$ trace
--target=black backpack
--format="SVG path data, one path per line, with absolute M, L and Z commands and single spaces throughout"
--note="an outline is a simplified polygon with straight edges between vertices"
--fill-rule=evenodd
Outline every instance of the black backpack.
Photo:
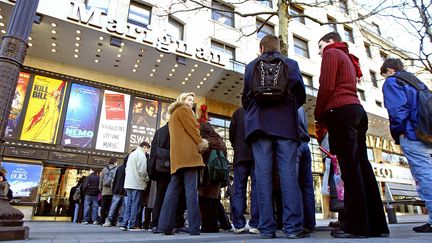
M 285 72 L 286 74 L 286 68 L 283 55 L 276 53 L 274 54 L 264 54 L 259 57 L 254 67 L 251 86 L 249 96 L 255 100 L 259 104 L 271 104 L 278 103 L 284 100 L 287 94 L 287 83 Z
M 228 166 L 229 162 L 224 155 L 222 151 L 214 149 L 212 149 L 210 153 L 209 159 L 207 165 L 209 178 L 210 182 L 217 183 L 221 183 L 225 185 L 228 180 L 229 176 L 229 170 Z
M 414 87 L 418 90 L 418 99 L 417 101 L 419 108 L 417 115 L 417 120 L 418 120 L 416 132 L 417 137 L 424 142 L 428 143 L 432 143 L 432 91 L 428 89 L 424 83 L 423 83 L 416 77 L 412 74 L 407 72 L 401 72 L 390 77 L 395 77 L 410 85 Z

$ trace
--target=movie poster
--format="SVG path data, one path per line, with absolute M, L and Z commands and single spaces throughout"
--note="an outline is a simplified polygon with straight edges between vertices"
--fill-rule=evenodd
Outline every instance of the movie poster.
M 33 84 L 30 94 L 30 99 L 28 104 L 21 135 L 21 140 L 55 144 L 63 105 L 65 93 L 67 85 L 66 81 L 36 75 Z
M 170 104 L 171 103 L 167 103 L 163 102 L 161 104 L 161 113 L 159 123 L 159 127 L 161 127 L 165 125 L 169 120 L 168 108 Z
M 117 152 L 124 152 L 125 146 L 127 127 L 130 99 L 130 95 L 119 93 L 113 91 L 105 90 L 104 93 L 103 102 L 101 111 L 98 131 L 96 143 L 96 149 Z
M 38 188 L 40 184 L 40 181 L 42 169 L 42 165 L 34 164 L 24 164 L 8 162 L 2 162 L 1 165 L 7 170 L 6 178 L 8 182 L 13 193 L 13 197 L 31 197 L 32 201 L 36 201 L 36 197 Z
M 30 77 L 30 74 L 26 73 L 20 72 L 15 92 L 10 111 L 7 125 L 5 131 L 5 137 L 8 138 L 15 138 L 15 139 L 19 138 L 19 134 L 18 127 L 22 118 L 21 114 L 28 85 Z
M 135 97 L 133 100 L 133 105 L 131 119 L 131 127 L 129 139 L 129 147 L 128 151 L 130 151 L 138 146 L 141 142 L 145 141 L 150 143 L 154 136 L 156 130 L 158 107 L 158 102 L 153 100 L 144 99 L 144 98 Z
M 62 145 L 83 148 L 91 148 L 92 144 L 93 144 L 97 117 L 99 105 L 100 93 L 100 89 L 88 86 L 72 83 L 67 109 L 62 138 Z

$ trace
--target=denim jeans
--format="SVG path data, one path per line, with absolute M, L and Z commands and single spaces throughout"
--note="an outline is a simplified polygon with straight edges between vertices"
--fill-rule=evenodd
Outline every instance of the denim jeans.
M 421 141 L 415 141 L 407 139 L 404 135 L 400 135 L 400 144 L 404 153 L 407 157 L 411 172 L 414 179 L 416 181 L 418 194 L 424 201 L 429 214 L 429 221 L 428 223 L 432 224 L 432 144 L 427 144 Z
M 77 201 L 75 204 L 73 218 L 73 223 L 77 223 L 78 221 L 79 209 L 80 205 Z
M 138 227 L 139 212 L 140 210 L 141 205 L 141 201 L 143 190 L 127 189 L 127 196 L 125 202 L 124 212 L 122 224 L 122 227 L 129 228 Z
M 200 213 L 198 204 L 197 181 L 198 171 L 194 168 L 184 168 L 171 175 L 171 179 L 167 190 L 159 217 L 158 230 L 165 233 L 171 232 L 175 226 L 176 212 L 178 208 L 178 204 L 180 192 L 183 190 L 183 185 L 185 191 L 187 212 L 189 229 L 189 234 L 195 234 L 200 232 Z
M 234 173 L 233 196 L 231 201 L 232 205 L 232 212 L 233 216 L 232 219 L 234 227 L 238 229 L 244 228 L 246 224 L 246 220 L 243 213 L 245 209 L 246 203 L 246 193 L 248 177 L 250 174 L 251 178 L 251 202 L 250 209 L 251 217 L 248 225 L 252 228 L 258 228 L 259 216 L 258 208 L 257 204 L 256 185 L 256 181 L 254 169 L 254 161 L 241 161 L 234 165 Z
M 255 173 L 257 184 L 257 192 L 259 215 L 259 229 L 262 236 L 271 236 L 275 233 L 277 226 L 274 216 L 272 197 L 272 180 L 273 164 L 277 165 L 280 181 L 283 206 L 283 223 L 285 234 L 297 233 L 303 230 L 302 227 L 303 219 L 302 215 L 301 194 L 298 181 L 297 154 L 298 143 L 293 140 L 267 136 L 261 137 L 252 141 L 252 148 L 255 160 Z
M 96 221 L 98 214 L 98 196 L 93 196 L 85 195 L 84 204 L 84 213 L 83 222 L 89 222 L 89 218 L 90 208 L 91 210 L 91 221 L 94 222 Z
M 309 230 L 314 230 L 316 224 L 315 213 L 315 209 L 314 192 L 312 172 L 311 157 L 311 153 L 307 142 L 302 142 L 298 149 L 299 163 L 299 183 L 301 191 L 303 204 L 303 227 Z
M 111 223 L 113 223 L 113 218 L 114 220 L 115 215 L 118 215 L 117 220 L 118 222 L 122 222 L 122 218 L 123 218 L 120 212 L 121 206 L 123 205 L 124 199 L 120 194 L 114 194 L 112 198 L 112 200 L 108 215 L 107 220 Z

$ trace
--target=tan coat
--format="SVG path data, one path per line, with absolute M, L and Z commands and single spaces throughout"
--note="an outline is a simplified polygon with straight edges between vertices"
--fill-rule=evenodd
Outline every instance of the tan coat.
M 200 167 L 204 166 L 203 160 L 198 148 L 199 144 L 201 146 L 203 142 L 198 128 L 198 124 L 191 108 L 187 106 L 184 102 L 175 102 L 169 106 L 169 112 L 171 115 L 168 123 L 170 135 L 170 152 L 171 174 L 173 174 L 182 168 Z

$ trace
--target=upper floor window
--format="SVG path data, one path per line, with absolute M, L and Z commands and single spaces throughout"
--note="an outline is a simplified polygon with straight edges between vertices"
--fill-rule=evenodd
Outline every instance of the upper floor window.
M 365 95 L 365 91 L 358 89 L 357 90 L 357 94 L 359 98 L 363 101 L 366 101 Z
M 344 32 L 345 40 L 354 43 L 354 41 L 353 30 L 350 28 L 346 26 L 344 26 Z
M 184 36 L 184 25 L 178 21 L 172 18 L 169 18 L 168 20 L 167 31 L 168 35 L 178 40 L 183 40 Z
M 327 20 L 329 24 L 328 23 L 329 31 L 330 32 L 337 32 L 337 27 L 335 23 L 336 21 L 333 17 L 329 16 L 327 16 Z
M 290 6 L 290 14 L 293 15 L 302 15 L 304 14 L 304 10 L 295 6 Z M 300 17 L 293 17 L 293 19 L 303 24 L 305 24 L 305 18 L 302 16 L 298 16 Z
M 364 44 L 366 53 L 369 58 L 372 58 L 371 49 L 370 45 L 366 43 Z
M 274 26 L 271 25 L 267 23 L 264 23 L 264 21 L 257 19 L 256 24 L 257 31 L 258 29 L 260 30 L 257 32 L 257 37 L 258 39 L 262 39 L 265 36 L 269 34 L 275 35 L 274 34 Z
M 382 61 L 385 61 L 388 57 L 388 56 L 385 52 L 381 51 L 380 52 L 380 57 Z
M 128 19 L 128 23 L 131 23 L 139 26 L 146 27 L 150 24 L 151 14 L 151 10 L 153 10 L 149 6 L 137 3 L 132 1 L 129 8 Z
M 340 0 L 339 3 L 339 9 L 344 13 L 349 14 L 348 5 L 347 1 L 345 0 Z
M 233 9 L 223 4 L 216 1 L 212 1 L 212 8 L 219 9 L 217 10 L 216 10 L 212 9 L 212 19 L 216 21 L 232 27 L 234 27 L 234 13 L 228 11 L 233 11 Z M 218 11 L 218 10 L 220 10 L 222 11 Z
M 370 71 L 370 73 L 371 81 L 374 87 L 378 87 L 378 83 L 376 75 L 376 73 L 372 71 Z
M 105 13 L 107 13 L 109 4 L 109 0 L 86 0 L 86 5 L 87 9 L 91 9 L 89 8 L 94 7 L 104 10 Z
M 302 75 L 303 81 L 306 86 L 313 87 L 313 77 L 310 75 L 302 73 Z
M 294 43 L 294 51 L 295 53 L 304 57 L 308 58 L 310 57 L 309 55 L 308 42 L 295 36 L 293 37 Z
M 212 49 L 225 54 L 229 57 L 230 60 L 235 60 L 235 48 L 225 44 L 212 40 L 211 43 L 211 49 Z
M 382 107 L 382 103 L 383 102 L 379 101 L 376 100 L 375 102 L 378 107 Z
M 257 0 L 257 2 L 259 2 L 261 4 L 270 8 L 274 7 L 273 6 L 272 0 Z
M 380 28 L 378 24 L 374 23 L 372 23 L 373 28 L 376 33 L 380 35 L 381 35 Z

